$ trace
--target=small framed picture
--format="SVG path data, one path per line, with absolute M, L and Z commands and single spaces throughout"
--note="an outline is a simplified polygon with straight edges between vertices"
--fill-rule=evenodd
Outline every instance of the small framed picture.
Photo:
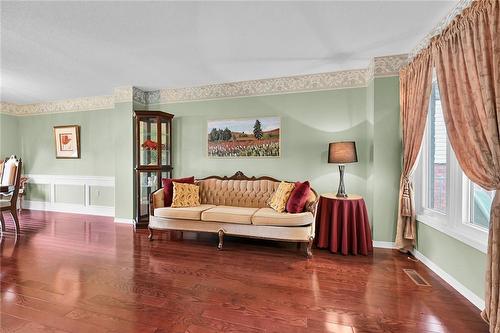
M 56 158 L 61 159 L 76 159 L 80 158 L 80 126 L 76 125 L 68 125 L 64 126 L 54 126 L 54 134 L 56 153 Z

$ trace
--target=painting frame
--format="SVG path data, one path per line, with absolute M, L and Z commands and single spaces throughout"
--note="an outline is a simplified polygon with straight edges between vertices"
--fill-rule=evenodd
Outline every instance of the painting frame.
M 282 117 L 273 115 L 264 115 L 262 116 L 252 116 L 238 117 L 216 118 L 208 119 L 206 120 L 205 135 L 205 157 L 211 159 L 280 159 L 282 156 Z M 218 156 L 211 153 L 210 145 L 211 145 L 209 134 L 210 136 L 211 127 L 214 128 L 212 123 L 235 122 L 242 122 L 249 121 L 264 120 L 264 123 L 270 119 L 277 123 L 277 128 L 275 129 L 278 133 L 275 142 L 277 145 L 277 155 L 251 156 Z M 231 131 L 233 133 L 232 128 Z M 250 135 L 254 134 L 247 134 Z
M 59 126 L 54 126 L 53 129 L 55 148 L 55 155 L 56 159 L 78 159 L 81 157 L 80 136 L 80 125 L 61 125 Z

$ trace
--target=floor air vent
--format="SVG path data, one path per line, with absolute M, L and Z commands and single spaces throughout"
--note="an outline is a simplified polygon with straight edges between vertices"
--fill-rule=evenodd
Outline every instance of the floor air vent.
M 431 286 L 422 276 L 413 269 L 403 269 L 403 270 L 410 278 L 416 285 L 421 286 Z

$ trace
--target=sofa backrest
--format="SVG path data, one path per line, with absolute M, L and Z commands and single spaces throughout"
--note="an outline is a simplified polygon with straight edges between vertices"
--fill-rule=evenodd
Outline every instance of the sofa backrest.
M 268 201 L 281 182 L 270 177 L 249 178 L 240 172 L 238 172 L 230 177 L 222 177 L 214 176 L 201 179 L 197 181 L 200 187 L 200 200 L 202 204 L 207 204 L 233 206 L 260 208 L 268 207 Z M 314 210 L 313 204 L 317 201 L 317 194 L 312 190 L 310 194 L 309 204 L 305 206 L 307 210 Z
M 267 203 L 274 192 L 279 186 L 279 182 L 267 180 L 224 180 L 211 178 L 199 181 L 200 189 L 200 200 L 202 204 L 208 204 L 232 206 L 262 208 L 268 206 Z

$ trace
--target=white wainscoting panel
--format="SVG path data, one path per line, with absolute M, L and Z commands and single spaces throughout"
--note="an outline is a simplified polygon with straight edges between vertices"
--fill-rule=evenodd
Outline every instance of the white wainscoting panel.
M 115 216 L 115 210 L 113 206 L 99 206 L 90 204 L 90 186 L 110 187 L 114 189 L 115 183 L 114 177 L 100 176 L 84 176 L 62 175 L 51 175 L 27 174 L 29 184 L 44 184 L 50 186 L 50 201 L 35 201 L 23 200 L 22 206 L 27 209 L 51 211 L 74 213 L 107 216 Z M 82 186 L 84 193 L 84 202 L 81 204 L 55 202 L 56 185 L 67 185 Z

